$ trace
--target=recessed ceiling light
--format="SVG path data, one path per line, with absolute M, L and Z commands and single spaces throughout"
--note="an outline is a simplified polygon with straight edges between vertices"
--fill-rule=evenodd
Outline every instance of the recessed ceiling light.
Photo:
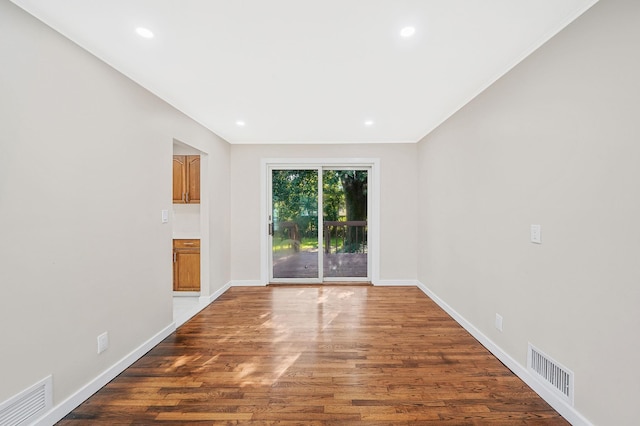
M 403 37 L 407 38 L 412 36 L 415 32 L 416 31 L 414 27 L 410 26 L 408 26 L 401 29 L 400 34 Z
M 152 31 L 147 28 L 142 27 L 138 27 L 137 29 L 136 27 L 136 33 L 140 36 L 144 38 L 150 39 L 154 37 L 154 35 Z
M 372 126 L 374 123 L 374 121 L 372 120 L 367 120 L 364 122 L 365 126 Z
M 240 127 L 244 127 L 246 123 L 245 122 L 241 120 L 237 120 L 236 123 L 237 126 Z

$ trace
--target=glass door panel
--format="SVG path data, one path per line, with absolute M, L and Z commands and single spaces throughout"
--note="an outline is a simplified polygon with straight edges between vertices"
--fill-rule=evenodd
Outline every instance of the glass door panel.
M 368 170 L 323 170 L 323 277 L 329 280 L 333 279 L 368 278 L 368 245 L 367 240 L 368 190 Z
M 302 170 L 275 170 L 271 170 L 271 237 L 272 279 L 281 281 L 302 280 L 302 282 L 314 279 L 319 280 L 322 272 L 319 267 L 319 263 L 318 194 L 319 190 L 318 181 L 318 169 Z

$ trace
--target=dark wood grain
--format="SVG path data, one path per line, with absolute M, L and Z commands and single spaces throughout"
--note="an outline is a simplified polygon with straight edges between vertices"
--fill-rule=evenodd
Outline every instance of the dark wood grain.
M 318 286 L 285 287 L 233 287 L 61 421 L 60 425 L 113 424 L 299 424 L 392 425 L 407 424 L 469 425 L 568 425 L 564 419 L 416 287 Z

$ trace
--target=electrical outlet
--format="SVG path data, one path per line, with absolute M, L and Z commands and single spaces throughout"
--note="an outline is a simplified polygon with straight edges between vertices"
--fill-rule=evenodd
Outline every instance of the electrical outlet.
M 98 348 L 98 352 L 97 353 L 99 354 L 103 352 L 108 349 L 109 343 L 108 332 L 103 333 L 97 337 Z
M 500 315 L 496 313 L 495 320 L 495 326 L 501 333 L 503 330 L 503 317 Z

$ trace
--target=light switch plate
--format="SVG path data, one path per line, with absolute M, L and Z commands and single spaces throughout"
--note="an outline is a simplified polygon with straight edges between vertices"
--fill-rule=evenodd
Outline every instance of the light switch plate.
M 532 243 L 541 244 L 541 225 L 537 224 L 532 224 L 531 227 L 531 241 Z
M 103 333 L 97 337 L 98 349 L 98 354 L 102 353 L 103 352 L 108 348 L 109 344 L 108 332 Z
M 168 210 L 164 209 L 163 209 L 161 213 L 162 221 L 162 223 L 168 223 L 169 221 L 169 214 Z

